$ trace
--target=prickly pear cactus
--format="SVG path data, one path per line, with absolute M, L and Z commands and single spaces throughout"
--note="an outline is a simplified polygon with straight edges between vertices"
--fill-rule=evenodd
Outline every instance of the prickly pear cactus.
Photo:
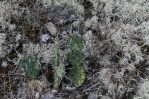
M 74 34 L 74 35 L 70 37 L 69 42 L 69 46 L 71 50 L 77 50 L 82 51 L 82 50 L 84 46 L 83 42 L 84 44 L 84 42 L 82 38 L 76 34 Z
M 83 47 L 84 43 L 83 45 L 83 39 L 77 35 L 73 35 L 70 39 L 69 42 L 69 46 L 71 50 L 70 51 L 68 55 L 68 57 L 69 63 L 70 63 L 72 67 L 69 72 L 69 77 L 74 85 L 77 87 L 81 86 L 85 79 L 85 75 L 84 70 L 82 66 L 83 66 L 83 56 L 82 49 L 84 46 Z
M 61 61 L 61 57 L 60 53 L 61 55 L 60 51 L 58 39 L 57 39 L 55 43 L 55 58 L 54 71 L 54 88 L 57 89 L 58 89 L 59 85 L 60 85 L 64 75 L 65 71 L 63 62 Z
M 70 63 L 73 67 L 79 66 L 83 65 L 83 53 L 77 50 L 72 50 L 69 52 L 68 59 Z M 74 65 L 75 65 L 76 66 L 74 66 Z
M 32 78 L 34 78 L 38 77 L 39 73 L 41 69 L 41 65 L 35 56 L 25 56 L 21 58 L 18 64 L 19 67 L 23 68 L 26 74 L 27 75 Z
M 58 88 L 61 83 L 64 73 L 64 65 L 63 64 L 59 64 L 59 66 L 55 67 L 55 68 L 54 72 L 55 70 L 54 75 L 54 88 L 57 89 L 58 89 Z

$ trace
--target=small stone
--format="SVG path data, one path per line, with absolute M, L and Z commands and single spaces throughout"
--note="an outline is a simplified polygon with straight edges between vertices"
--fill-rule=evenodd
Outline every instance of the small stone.
M 22 37 L 20 33 L 19 32 L 15 38 L 16 38 L 16 42 L 17 41 L 21 40 L 21 36 Z
M 9 24 L 9 30 L 11 30 L 11 31 L 15 29 L 16 27 L 16 25 L 15 24 L 11 24 L 10 26 Z
M 75 87 L 72 87 L 66 86 L 66 90 L 73 91 L 71 90 L 75 90 Z
M 46 24 L 46 27 L 48 30 L 52 35 L 56 35 L 57 30 L 55 26 L 52 22 L 50 22 Z
M 64 19 L 60 19 L 59 21 L 61 25 L 65 23 L 66 21 Z
M 45 43 L 49 40 L 49 34 L 43 34 L 41 37 L 41 41 Z
M 35 97 L 38 99 L 40 96 L 38 92 L 36 92 Z
M 3 61 L 1 65 L 3 67 L 9 66 L 8 65 L 6 61 L 5 61 Z
M 53 89 L 52 92 L 53 94 L 57 92 L 57 90 Z

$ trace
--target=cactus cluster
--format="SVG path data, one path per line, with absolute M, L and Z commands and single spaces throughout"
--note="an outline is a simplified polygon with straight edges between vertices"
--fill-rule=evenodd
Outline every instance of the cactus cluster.
M 81 86 L 85 79 L 85 75 L 84 70 L 82 66 L 83 66 L 83 55 L 82 51 L 84 43 L 83 39 L 79 36 L 78 35 L 74 35 L 70 37 L 69 43 L 70 51 L 68 55 L 68 60 L 70 64 L 72 67 L 69 72 L 69 77 L 74 85 L 77 87 Z
M 68 54 L 68 61 L 71 67 L 71 68 L 68 73 L 68 77 L 69 77 L 71 82 L 77 87 L 81 86 L 84 81 L 85 77 L 85 75 L 83 67 L 83 60 L 84 62 L 82 50 L 84 46 L 84 42 L 82 38 L 80 36 L 76 35 L 72 35 L 69 40 L 69 44 L 70 52 Z M 18 66 L 24 69 L 26 75 L 33 79 L 38 77 L 41 69 L 41 65 L 36 57 L 34 55 L 32 56 L 23 56 L 19 61 Z M 54 67 L 53 65 L 54 73 L 54 88 L 57 89 L 58 89 L 60 85 L 65 74 L 65 67 L 62 61 L 62 57 L 59 45 L 58 39 L 56 39 L 55 42 L 55 47 Z

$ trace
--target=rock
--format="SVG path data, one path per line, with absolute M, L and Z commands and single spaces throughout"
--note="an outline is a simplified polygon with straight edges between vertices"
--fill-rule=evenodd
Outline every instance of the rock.
M 52 35 L 56 35 L 57 30 L 55 26 L 52 22 L 50 22 L 46 24 L 46 27 L 48 30 Z
M 7 62 L 5 61 L 4 60 L 1 64 L 2 67 L 4 67 L 8 66 Z
M 36 99 L 39 99 L 40 96 L 38 92 L 37 91 L 35 95 Z
M 10 32 L 11 31 L 15 29 L 16 29 L 16 25 L 14 24 L 10 24 L 9 27 Z
M 75 90 L 75 87 L 72 87 L 66 86 L 66 90 L 73 91 L 71 90 Z
M 49 34 L 43 34 L 40 38 L 42 42 L 46 43 L 49 39 Z

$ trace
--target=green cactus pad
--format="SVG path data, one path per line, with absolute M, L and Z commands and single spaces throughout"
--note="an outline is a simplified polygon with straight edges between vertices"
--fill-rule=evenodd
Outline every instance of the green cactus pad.
M 39 62 L 35 56 L 23 56 L 25 57 L 21 58 L 18 64 L 19 67 L 23 68 L 26 74 L 27 75 L 32 78 L 34 78 L 38 77 L 39 73 L 41 69 L 41 66 Z

